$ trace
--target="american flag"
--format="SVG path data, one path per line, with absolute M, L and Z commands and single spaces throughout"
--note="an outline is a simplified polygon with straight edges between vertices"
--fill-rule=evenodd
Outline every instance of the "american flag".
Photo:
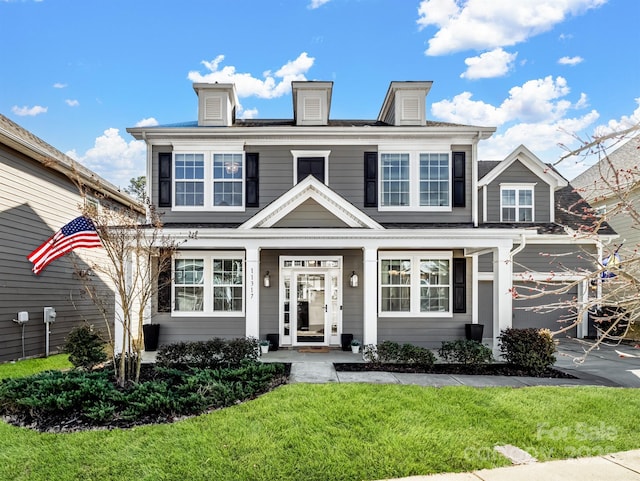
M 100 239 L 93 223 L 90 219 L 81 215 L 64 226 L 56 233 L 26 257 L 34 264 L 32 270 L 35 274 L 39 274 L 47 265 L 56 259 L 77 248 L 85 248 L 102 247 Z

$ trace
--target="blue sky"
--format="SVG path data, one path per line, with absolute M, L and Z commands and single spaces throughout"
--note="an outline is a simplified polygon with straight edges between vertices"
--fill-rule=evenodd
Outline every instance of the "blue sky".
M 0 51 L 0 112 L 109 180 L 124 188 L 132 177 L 144 174 L 145 146 L 127 134 L 126 127 L 174 123 L 197 119 L 197 98 L 191 86 L 194 81 L 236 82 L 242 109 L 239 115 L 249 118 L 292 118 L 291 80 L 326 80 L 334 82 L 331 119 L 376 119 L 390 81 L 429 80 L 435 82 L 427 98 L 428 119 L 497 127 L 497 133 L 479 146 L 480 159 L 499 160 L 523 143 L 545 162 L 554 162 L 564 153 L 558 143 L 574 149 L 582 138 L 640 122 L 640 28 L 640 2 L 636 0 L 143 0 L 0 0 L 0 28 L 5 42 Z M 593 161 L 572 158 L 562 164 L 560 171 L 570 180 Z

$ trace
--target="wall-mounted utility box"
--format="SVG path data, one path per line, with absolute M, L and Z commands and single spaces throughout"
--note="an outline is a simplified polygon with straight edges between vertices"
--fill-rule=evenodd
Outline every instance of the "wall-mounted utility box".
M 55 322 L 56 318 L 56 313 L 55 308 L 51 307 L 44 307 L 44 322 L 46 323 L 50 323 Z

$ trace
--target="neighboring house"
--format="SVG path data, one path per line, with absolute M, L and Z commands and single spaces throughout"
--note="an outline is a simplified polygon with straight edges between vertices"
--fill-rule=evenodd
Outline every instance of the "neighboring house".
M 293 120 L 241 120 L 235 118 L 237 99 L 234 84 L 193 84 L 198 100 L 198 121 L 165 126 L 129 128 L 128 132 L 147 143 L 148 196 L 163 213 L 164 232 L 183 242 L 174 258 L 171 286 L 153 306 L 153 322 L 161 324 L 160 343 L 221 337 L 277 335 L 279 346 L 341 346 L 343 333 L 369 344 L 388 340 L 430 347 L 465 336 L 465 323 L 484 323 L 484 337 L 494 341 L 504 327 L 547 326 L 552 318 L 522 309 L 514 301 L 513 284 L 554 277 L 553 254 L 561 254 L 564 265 L 591 266 L 578 255 L 584 249 L 596 253 L 599 242 L 574 236 L 563 226 L 578 228 L 574 220 L 560 209 L 576 197 L 566 180 L 521 146 L 502 162 L 477 162 L 477 143 L 493 135 L 495 128 L 427 121 L 425 104 L 432 82 L 392 82 L 376 120 L 334 120 L 329 117 L 333 82 L 292 82 Z M 585 282 L 575 296 L 589 295 Z
M 613 227 L 620 236 L 618 244 L 622 243 L 633 251 L 640 243 L 640 226 L 634 216 L 627 215 L 628 209 L 640 213 L 640 135 L 630 139 L 572 180 L 572 184 L 598 214 L 605 215 L 608 223 Z M 620 202 L 627 202 L 626 210 L 617 208 Z
M 85 321 L 99 328 L 105 327 L 105 318 L 84 293 L 82 276 L 88 274 L 105 299 L 114 298 L 113 289 L 107 279 L 102 279 L 88 268 L 93 261 L 107 261 L 103 249 L 78 249 L 54 261 L 38 275 L 32 274 L 32 264 L 25 257 L 66 224 L 80 215 L 85 201 L 97 208 L 110 205 L 125 206 L 144 212 L 144 208 L 120 190 L 7 118 L 0 114 L 0 361 L 43 355 L 46 351 L 55 352 L 62 348 L 66 336 L 71 329 Z M 47 347 L 44 317 L 44 307 L 53 307 L 57 313 L 56 321 L 50 325 L 49 345 Z M 28 321 L 23 326 L 13 321 L 23 311 L 28 312 Z M 113 321 L 115 301 L 108 301 L 111 308 L 107 315 Z M 84 185 L 87 193 L 86 198 L 80 195 L 78 184 Z

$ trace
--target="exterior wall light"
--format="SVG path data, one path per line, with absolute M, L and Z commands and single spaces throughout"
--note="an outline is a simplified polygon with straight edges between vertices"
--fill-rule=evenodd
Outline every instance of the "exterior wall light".
M 270 281 L 270 276 L 269 271 L 266 271 L 266 272 L 263 278 L 263 285 L 265 288 L 269 288 L 271 284 Z
M 349 283 L 352 288 L 358 287 L 358 275 L 354 272 L 356 271 L 352 271 L 352 273 L 350 277 Z

